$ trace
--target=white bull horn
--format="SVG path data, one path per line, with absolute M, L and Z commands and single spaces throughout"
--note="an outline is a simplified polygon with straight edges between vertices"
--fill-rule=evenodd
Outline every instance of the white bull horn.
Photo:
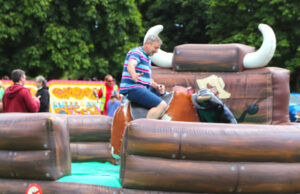
M 258 68 L 266 66 L 272 58 L 274 54 L 276 47 L 276 38 L 274 33 L 271 27 L 265 24 L 260 24 L 258 27 L 261 32 L 263 36 L 263 42 L 260 48 L 255 52 L 246 54 L 246 55 L 243 60 L 244 67 L 247 68 Z
M 156 64 L 158 66 L 166 68 L 171 68 L 172 65 L 173 53 L 169 53 L 164 51 L 160 49 L 159 49 L 157 53 L 150 57 L 152 62 Z M 158 25 L 151 27 L 147 32 L 144 38 L 144 43 L 149 35 L 158 35 L 163 30 L 163 26 L 161 25 Z

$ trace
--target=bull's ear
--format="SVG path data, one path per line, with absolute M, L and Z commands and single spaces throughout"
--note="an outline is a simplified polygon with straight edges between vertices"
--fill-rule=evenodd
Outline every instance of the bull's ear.
M 197 96 L 197 98 L 196 98 L 198 103 L 204 102 L 211 99 L 211 96 Z

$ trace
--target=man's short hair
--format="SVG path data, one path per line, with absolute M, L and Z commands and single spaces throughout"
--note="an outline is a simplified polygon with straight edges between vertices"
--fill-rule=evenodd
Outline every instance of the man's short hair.
M 24 77 L 25 76 L 25 72 L 23 70 L 19 69 L 16 69 L 12 71 L 11 78 L 14 83 L 16 83 L 20 81 L 21 77 Z
M 161 44 L 162 44 L 162 40 L 156 35 L 150 35 L 146 38 L 145 43 L 148 42 L 152 43 L 156 41 L 160 43 Z

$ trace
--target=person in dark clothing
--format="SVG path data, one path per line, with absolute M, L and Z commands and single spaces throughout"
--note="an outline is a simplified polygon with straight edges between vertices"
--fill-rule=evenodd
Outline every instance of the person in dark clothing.
M 17 70 L 13 70 L 11 77 L 14 84 L 6 89 L 4 94 L 3 97 L 3 112 L 38 112 L 40 105 L 39 97 L 32 97 L 28 88 L 25 88 L 24 85 L 26 81 L 26 76 L 24 71 L 19 69 L 15 69 Z
M 36 78 L 36 82 L 38 89 L 37 94 L 36 92 L 36 97 L 39 97 L 40 99 L 40 107 L 38 112 L 49 112 L 49 106 L 50 98 L 46 79 L 42 76 L 37 76 Z

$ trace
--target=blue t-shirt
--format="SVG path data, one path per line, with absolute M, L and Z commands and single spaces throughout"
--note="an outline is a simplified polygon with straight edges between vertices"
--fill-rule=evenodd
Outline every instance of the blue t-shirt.
M 122 77 L 120 87 L 120 93 L 125 94 L 132 88 L 141 87 L 145 88 L 145 87 L 149 88 L 152 85 L 151 80 L 151 62 L 150 58 L 146 53 L 142 47 L 141 46 L 131 50 L 127 53 L 126 58 L 124 63 Z M 138 82 L 135 82 L 132 78 L 127 69 L 129 60 L 135 60 L 137 61 L 137 65 L 135 69 L 137 73 L 143 73 L 143 75 L 139 77 L 139 78 Z
M 121 104 L 119 100 L 115 100 L 114 104 L 113 102 L 112 104 L 112 100 L 109 100 L 107 106 L 107 115 L 111 117 L 113 117 L 115 111 Z

